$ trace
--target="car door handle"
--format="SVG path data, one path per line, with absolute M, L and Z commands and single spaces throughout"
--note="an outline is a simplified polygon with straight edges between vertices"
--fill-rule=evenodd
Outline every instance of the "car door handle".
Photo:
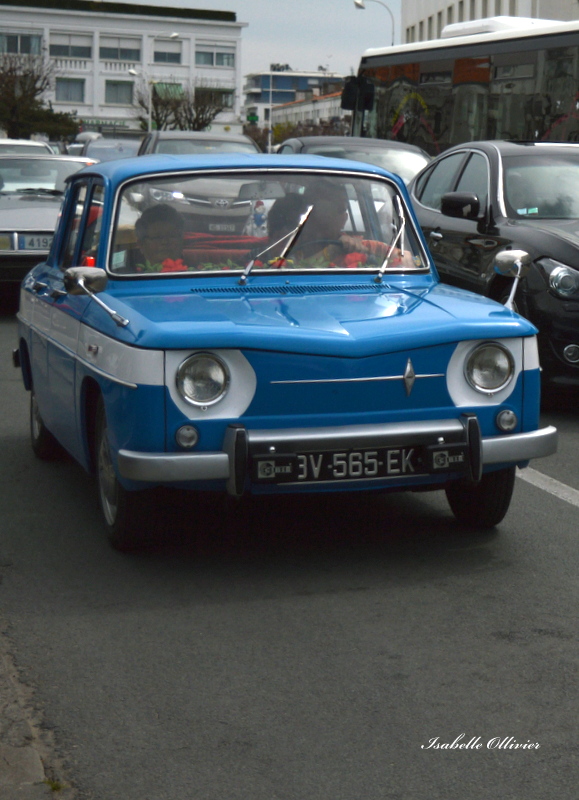
M 439 241 L 443 239 L 443 235 L 441 232 L 437 231 L 431 231 L 428 237 L 436 241 Z

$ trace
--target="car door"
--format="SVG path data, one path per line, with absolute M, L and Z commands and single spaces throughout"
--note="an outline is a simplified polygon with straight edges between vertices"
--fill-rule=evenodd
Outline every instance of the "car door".
M 484 151 L 472 150 L 461 151 L 463 157 L 460 162 L 457 157 L 450 166 L 457 167 L 453 177 L 448 166 L 443 174 L 445 180 L 429 181 L 419 187 L 421 208 L 419 218 L 423 212 L 429 220 L 428 242 L 436 265 L 443 281 L 483 294 L 488 294 L 496 252 L 507 244 L 508 240 L 501 236 L 494 223 L 494 215 L 491 205 L 492 165 Z M 448 192 L 475 194 L 479 201 L 479 213 L 476 219 L 449 216 L 441 212 L 442 198 Z
M 72 296 L 64 290 L 64 272 L 70 266 L 95 264 L 98 252 L 104 192 L 104 186 L 89 179 L 79 180 L 72 186 L 64 216 L 64 231 L 56 237 L 57 244 L 47 263 L 46 270 L 34 286 L 34 325 L 36 336 L 31 356 L 34 385 L 41 416 L 46 426 L 69 452 L 80 455 L 78 435 L 75 377 L 78 342 L 81 320 L 90 299 L 86 296 Z

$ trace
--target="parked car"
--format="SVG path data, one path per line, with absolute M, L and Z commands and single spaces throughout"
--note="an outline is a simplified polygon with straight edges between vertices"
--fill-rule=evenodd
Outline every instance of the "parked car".
M 48 143 L 38 141 L 23 139 L 18 139 L 0 138 L 0 154 L 34 155 L 50 154 L 54 152 Z
M 279 145 L 276 152 L 280 154 L 305 153 L 337 158 L 342 158 L 374 164 L 401 176 L 406 183 L 428 164 L 431 157 L 419 147 L 395 141 L 358 137 L 328 136 L 306 136 L 288 139 Z
M 141 142 L 141 138 L 128 138 L 114 139 L 103 137 L 97 139 L 86 141 L 83 146 L 80 154 L 98 161 L 105 161 L 136 156 L 138 152 Z
M 555 451 L 556 429 L 539 427 L 539 372 L 534 325 L 496 302 L 440 284 L 400 178 L 370 165 L 328 158 L 222 154 L 210 157 L 157 156 L 100 163 L 72 177 L 50 255 L 29 273 L 22 285 L 16 358 L 29 393 L 32 447 L 39 458 L 51 458 L 63 448 L 95 475 L 103 518 L 112 544 L 123 551 L 138 547 L 146 537 L 152 502 L 161 502 L 151 487 L 178 487 L 195 493 L 209 489 L 233 496 L 369 490 L 445 490 L 452 510 L 462 524 L 483 528 L 499 523 L 511 502 L 516 466 Z M 190 216 L 165 203 L 167 196 L 183 197 L 197 181 L 230 186 L 230 200 L 269 205 L 267 236 L 195 233 Z M 522 269 L 516 253 L 502 270 Z
M 419 222 L 426 236 L 437 268 L 443 281 L 501 300 L 509 294 L 510 283 L 493 269 L 497 254 L 510 248 L 527 251 L 532 264 L 515 297 L 516 309 L 537 326 L 540 357 L 546 383 L 579 386 L 579 145 L 490 141 L 463 144 L 447 150 L 433 161 L 411 184 L 411 192 Z
M 83 167 L 92 164 L 92 160 L 64 156 L 23 154 L 19 155 L 0 155 L 0 284 L 3 290 L 17 286 L 33 266 L 46 257 L 50 248 L 64 193 L 66 178 Z
M 145 155 L 154 153 L 180 155 L 227 153 L 257 153 L 261 152 L 259 147 L 253 139 L 245 135 L 191 131 L 159 130 L 148 133 L 141 142 L 138 155 Z

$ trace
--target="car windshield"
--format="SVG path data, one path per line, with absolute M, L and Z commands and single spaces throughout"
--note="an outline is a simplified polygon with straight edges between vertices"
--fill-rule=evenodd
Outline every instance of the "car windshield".
M 175 155 L 198 154 L 229 153 L 254 153 L 259 150 L 249 142 L 245 142 L 212 140 L 194 140 L 185 138 L 183 139 L 160 139 L 157 143 L 155 151 L 160 154 L 171 154 Z
M 112 274 L 135 275 L 176 272 L 206 272 L 283 270 L 349 270 L 405 272 L 428 269 L 428 263 L 395 185 L 390 181 L 367 177 L 285 171 L 277 173 L 264 172 L 194 175 L 182 174 L 164 178 L 158 176 L 126 184 L 119 195 L 109 266 Z
M 86 165 L 82 162 L 70 160 L 56 156 L 45 157 L 26 157 L 0 158 L 0 193 L 5 194 L 55 194 L 60 195 L 64 192 L 66 178 Z
M 504 172 L 504 194 L 509 218 L 550 219 L 579 219 L 579 154 L 551 154 L 544 150 L 539 153 L 520 157 L 507 157 L 503 158 Z
M 310 145 L 307 149 L 308 153 L 329 157 L 349 159 L 372 164 L 399 175 L 407 184 L 429 161 L 429 158 L 425 155 L 401 149 L 372 147 L 365 149 L 361 147 L 337 146 L 330 144 L 323 145 Z

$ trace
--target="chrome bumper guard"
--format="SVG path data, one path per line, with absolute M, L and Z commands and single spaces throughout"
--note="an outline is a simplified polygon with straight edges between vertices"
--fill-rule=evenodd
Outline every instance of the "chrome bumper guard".
M 477 481 L 484 465 L 501 464 L 524 465 L 528 460 L 552 455 L 557 450 L 557 428 L 550 426 L 530 432 L 481 439 L 476 415 L 463 415 L 461 419 L 378 425 L 367 425 L 321 428 L 246 430 L 242 425 L 231 425 L 226 432 L 223 451 L 213 452 L 150 453 L 120 450 L 118 456 L 118 469 L 122 477 L 140 482 L 165 483 L 225 480 L 229 494 L 238 495 L 242 493 L 248 472 L 250 456 L 268 453 L 279 455 L 294 452 L 304 453 L 337 448 L 354 450 L 402 445 L 430 445 L 438 443 L 466 443 L 469 449 L 471 478 Z

